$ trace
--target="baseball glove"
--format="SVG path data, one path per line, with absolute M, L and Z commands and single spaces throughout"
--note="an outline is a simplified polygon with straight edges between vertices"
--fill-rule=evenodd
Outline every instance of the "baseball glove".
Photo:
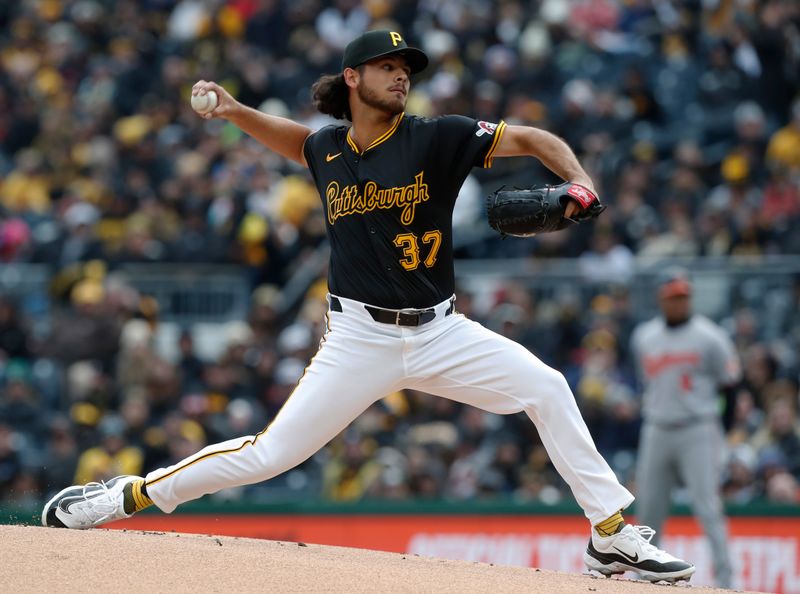
M 520 237 L 529 237 L 537 234 L 561 230 L 571 225 L 595 218 L 607 208 L 600 203 L 596 195 L 586 188 L 578 184 L 567 182 L 556 186 L 547 185 L 525 189 L 501 187 L 488 197 L 487 208 L 489 225 L 504 236 L 509 235 Z M 578 214 L 569 219 L 565 214 L 566 207 L 570 199 L 577 201 L 581 208 Z

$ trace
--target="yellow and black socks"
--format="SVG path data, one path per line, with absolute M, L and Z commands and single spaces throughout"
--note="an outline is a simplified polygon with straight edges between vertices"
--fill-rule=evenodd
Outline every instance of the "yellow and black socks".
M 609 536 L 619 533 L 625 525 L 624 519 L 620 510 L 609 518 L 600 522 L 594 526 L 595 531 L 601 536 Z
M 124 510 L 126 514 L 131 514 L 142 510 L 154 504 L 147 494 L 145 482 L 142 478 L 126 485 L 123 492 L 124 498 Z

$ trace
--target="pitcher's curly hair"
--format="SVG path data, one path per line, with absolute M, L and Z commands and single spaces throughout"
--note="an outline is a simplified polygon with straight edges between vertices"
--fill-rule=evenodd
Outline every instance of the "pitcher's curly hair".
M 344 79 L 344 75 L 340 73 L 338 74 L 321 76 L 313 85 L 311 90 L 313 103 L 316 109 L 320 112 L 341 120 L 345 119 L 352 122 L 352 116 L 349 104 L 349 89 Z M 359 72 L 363 74 L 363 65 L 356 68 Z

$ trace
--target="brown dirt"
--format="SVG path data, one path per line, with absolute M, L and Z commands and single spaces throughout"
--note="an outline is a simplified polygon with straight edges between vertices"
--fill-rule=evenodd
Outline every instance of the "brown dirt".
M 9 592 L 213 592 L 398 592 L 468 593 L 473 592 L 600 593 L 665 594 L 667 586 L 630 580 L 597 578 L 587 575 L 567 574 L 550 571 L 428 558 L 356 549 L 230 537 L 113 530 L 73 531 L 30 526 L 0 526 L 0 589 Z M 731 592 L 709 588 L 691 588 L 697 593 Z

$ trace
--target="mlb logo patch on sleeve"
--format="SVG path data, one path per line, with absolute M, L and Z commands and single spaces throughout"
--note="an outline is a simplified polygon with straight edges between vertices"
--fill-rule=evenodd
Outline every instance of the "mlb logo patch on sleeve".
M 484 121 L 478 121 L 478 129 L 475 136 L 480 137 L 485 134 L 493 135 L 497 128 L 497 124 Z

